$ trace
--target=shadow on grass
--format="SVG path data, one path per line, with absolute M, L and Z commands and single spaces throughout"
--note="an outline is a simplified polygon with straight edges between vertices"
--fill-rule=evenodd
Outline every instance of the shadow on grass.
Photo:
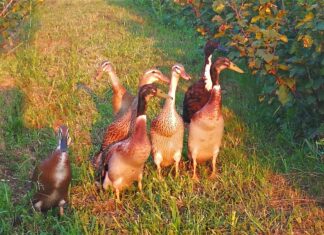
M 33 225 L 30 224 L 31 208 L 30 200 L 32 195 L 32 185 L 30 179 L 35 166 L 37 163 L 47 157 L 54 149 L 57 141 L 54 132 L 52 128 L 30 129 L 24 126 L 23 116 L 24 110 L 24 95 L 18 88 L 10 88 L 0 90 L 0 104 L 1 108 L 0 113 L 0 193 L 1 197 L 0 202 L 0 215 L 1 213 L 0 230 L 0 234 L 12 234 L 18 217 L 22 224 L 25 228 L 25 232 L 29 231 L 28 227 Z M 35 215 L 39 220 L 43 220 L 42 215 Z M 55 219 L 57 212 L 54 211 L 48 215 L 54 215 Z

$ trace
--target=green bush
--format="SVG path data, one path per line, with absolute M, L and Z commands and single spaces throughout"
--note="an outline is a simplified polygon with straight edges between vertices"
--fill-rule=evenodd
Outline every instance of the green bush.
M 8 46 L 13 47 L 17 42 L 17 41 L 21 40 L 19 33 L 23 25 L 28 19 L 34 8 L 37 4 L 43 2 L 43 0 L 0 0 L 0 42 L 1 48 Z
M 260 102 L 275 106 L 274 121 L 278 122 L 283 128 L 292 130 L 295 137 L 300 138 L 308 137 L 315 139 L 324 138 L 324 58 L 323 54 L 324 46 L 323 36 L 324 32 L 324 26 L 323 3 L 319 1 L 312 1 L 308 2 L 288 0 L 284 1 L 264 0 L 257 1 L 249 0 L 244 1 L 238 0 L 227 1 L 223 0 L 206 1 L 198 0 L 140 0 L 151 5 L 154 13 L 165 22 L 170 19 L 169 23 L 174 24 L 174 16 L 181 14 L 180 18 L 190 22 L 202 36 L 210 38 L 217 38 L 231 49 L 228 55 L 231 59 L 238 58 L 245 60 L 252 73 L 263 89 L 259 97 Z

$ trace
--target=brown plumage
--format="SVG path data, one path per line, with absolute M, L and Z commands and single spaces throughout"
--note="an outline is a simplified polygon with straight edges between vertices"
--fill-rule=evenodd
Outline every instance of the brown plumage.
M 134 96 L 127 91 L 125 87 L 121 84 L 119 79 L 112 65 L 109 61 L 104 61 L 99 68 L 96 75 L 95 79 L 98 80 L 103 76 L 104 72 L 107 72 L 109 76 L 113 91 L 112 99 L 112 103 L 113 111 L 115 115 L 120 112 L 123 113 L 128 107 L 132 102 L 134 98 Z
M 103 76 L 104 72 L 108 73 L 112 86 L 113 90 L 112 103 L 114 115 L 121 115 L 128 111 L 128 109 L 131 105 L 135 98 L 131 93 L 126 90 L 126 89 L 121 83 L 112 65 L 109 61 L 104 61 L 101 65 L 97 72 L 96 79 L 97 81 Z M 153 68 L 146 71 L 140 81 L 140 86 L 145 84 L 149 84 L 158 81 L 169 83 L 169 81 L 158 69 Z
M 179 64 L 177 64 L 172 67 L 172 76 L 168 95 L 173 98 L 166 100 L 163 108 L 160 114 L 152 121 L 151 126 L 151 130 L 152 148 L 153 158 L 158 170 L 158 174 L 161 179 L 161 166 L 165 167 L 175 163 L 176 177 L 178 174 L 178 167 L 181 157 L 183 142 L 184 126 L 183 121 L 181 117 L 177 112 L 175 106 L 175 101 L 177 84 L 180 77 L 184 78 L 185 80 L 189 80 L 190 76 L 186 74 L 184 67 Z
M 107 190 L 110 185 L 115 189 L 118 203 L 120 200 L 119 195 L 120 191 L 130 186 L 134 181 L 138 181 L 138 186 L 141 191 L 142 189 L 142 183 L 141 183 L 144 165 L 150 154 L 151 148 L 151 144 L 146 131 L 146 117 L 145 113 L 146 109 L 146 104 L 149 99 L 154 96 L 167 97 L 161 93 L 152 83 L 141 87 L 139 91 L 138 98 L 137 113 L 135 121 L 134 130 L 129 135 L 129 137 L 110 146 L 103 154 L 103 169 L 102 173 L 103 179 L 103 188 Z
M 124 113 L 119 113 L 115 117 L 112 123 L 108 125 L 105 132 L 100 150 L 98 153 L 96 153 L 93 159 L 93 163 L 94 167 L 98 170 L 101 166 L 102 157 L 102 153 L 107 147 L 116 142 L 126 138 L 128 134 L 130 129 L 134 127 L 138 102 L 138 97 L 134 98 L 132 103 L 127 109 Z M 151 69 L 146 71 L 141 79 L 140 78 L 139 88 L 146 84 L 150 84 L 154 82 L 159 81 L 168 83 L 170 82 L 168 78 L 162 74 L 159 70 L 155 69 Z
M 219 74 L 221 70 L 227 68 L 240 73 L 244 72 L 239 68 L 227 58 L 223 57 L 219 57 L 212 65 L 211 62 L 211 54 L 208 58 L 208 62 L 205 67 L 205 73 L 204 78 L 199 80 L 190 86 L 186 92 L 185 97 L 183 103 L 183 116 L 182 114 L 183 119 L 186 123 L 190 123 L 192 116 L 199 110 L 208 102 L 210 95 L 210 91 L 211 87 L 219 83 Z
M 216 161 L 219 151 L 223 134 L 224 126 L 224 122 L 221 110 L 222 101 L 221 98 L 221 89 L 218 83 L 220 72 L 225 69 L 228 68 L 241 73 L 244 72 L 227 58 L 220 57 L 213 63 L 211 71 L 215 72 L 214 78 L 216 79 L 216 83 L 209 94 L 209 98 L 207 102 L 203 107 L 193 114 L 189 127 L 188 146 L 189 157 L 193 162 L 194 173 L 193 174 L 193 178 L 197 180 L 196 167 L 197 163 L 203 162 L 212 159 L 212 173 L 210 177 L 213 178 L 216 176 Z
M 214 178 L 216 175 L 216 161 L 219 151 L 223 134 L 224 126 L 224 122 L 223 117 L 221 111 L 221 91 L 219 85 L 215 85 L 212 90 L 210 97 L 208 101 L 203 108 L 194 114 L 192 118 L 189 126 L 188 149 L 189 153 L 189 157 L 193 162 L 193 179 L 198 180 L 196 172 L 196 167 L 197 163 L 205 162 L 206 161 L 212 159 L 212 171 L 211 178 Z
M 68 189 L 71 179 L 71 169 L 67 151 L 68 144 L 70 140 L 68 132 L 68 128 L 65 126 L 61 126 L 58 133 L 59 135 L 59 144 L 57 148 L 48 158 L 43 161 L 36 167 L 34 171 L 32 180 L 37 189 L 37 190 L 33 198 L 33 205 L 36 210 L 41 211 L 45 211 L 53 207 L 59 206 L 60 210 L 60 215 L 63 215 L 63 208 L 64 204 L 68 202 Z

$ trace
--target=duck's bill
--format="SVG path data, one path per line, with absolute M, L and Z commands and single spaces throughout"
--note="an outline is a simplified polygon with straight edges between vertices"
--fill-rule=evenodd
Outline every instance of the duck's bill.
M 167 99 L 171 99 L 172 101 L 173 98 L 164 92 L 160 89 L 157 89 L 156 97 L 157 96 L 161 98 Z
M 161 75 L 159 79 L 161 81 L 167 84 L 170 84 L 170 80 L 167 76 L 163 75 Z
M 183 70 L 180 74 L 181 77 L 186 80 L 190 80 L 192 78 L 184 71 Z
M 244 73 L 244 71 L 238 67 L 238 66 L 231 62 L 229 67 L 227 68 L 234 71 L 235 71 L 239 73 Z

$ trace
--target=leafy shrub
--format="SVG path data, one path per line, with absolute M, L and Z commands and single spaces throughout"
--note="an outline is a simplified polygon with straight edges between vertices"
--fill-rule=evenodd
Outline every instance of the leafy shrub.
M 290 128 L 294 131 L 295 137 L 303 137 L 320 138 L 324 137 L 324 39 L 324 15 L 323 11 L 324 3 L 320 1 L 301 1 L 287 0 L 283 1 L 267 0 L 251 1 L 232 0 L 228 1 L 222 0 L 207 1 L 197 0 L 151 0 L 145 2 L 150 2 L 154 8 L 160 10 L 158 14 L 172 15 L 181 13 L 186 17 L 187 21 L 191 21 L 196 29 L 202 36 L 210 38 L 217 38 L 231 49 L 228 55 L 231 59 L 239 57 L 245 60 L 252 73 L 263 88 L 259 100 L 278 107 L 274 116 L 279 124 L 284 128 Z M 182 11 L 178 7 L 182 5 Z
M 36 5 L 44 0 L 0 0 L 0 44 L 2 48 L 9 45 L 10 47 L 14 46 L 16 41 L 18 41 L 19 36 L 17 35 L 22 26 L 26 21 Z

